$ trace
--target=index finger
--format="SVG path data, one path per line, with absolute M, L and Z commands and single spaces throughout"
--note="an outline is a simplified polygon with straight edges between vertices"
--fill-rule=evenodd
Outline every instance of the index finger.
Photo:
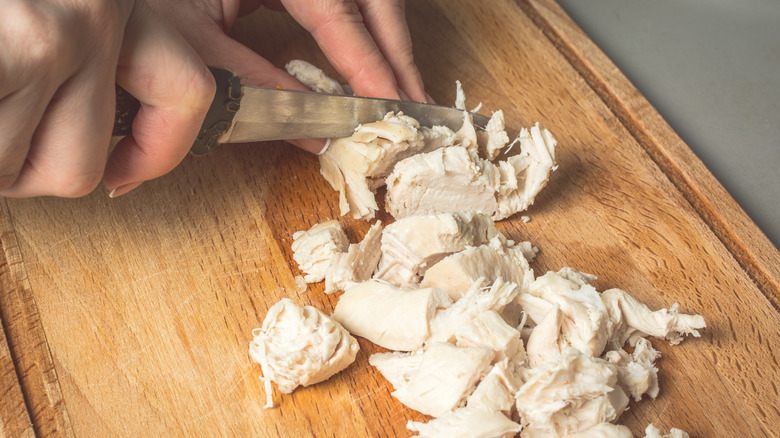
M 356 3 L 352 0 L 325 0 L 314 2 L 295 0 L 283 0 L 282 2 L 290 15 L 300 24 L 310 32 L 334 67 L 349 83 L 356 94 L 369 97 L 377 97 L 397 99 L 403 97 L 399 89 L 392 69 L 364 24 L 362 15 Z

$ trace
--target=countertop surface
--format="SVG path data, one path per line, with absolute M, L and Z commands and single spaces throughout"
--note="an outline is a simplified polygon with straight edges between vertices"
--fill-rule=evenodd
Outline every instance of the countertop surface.
M 763 231 L 776 247 L 780 247 L 780 117 L 780 29 L 780 1 L 772 0 L 690 0 L 682 2 L 677 0 L 593 0 L 589 1 L 559 0 L 559 4 L 617 66 L 659 112 Z

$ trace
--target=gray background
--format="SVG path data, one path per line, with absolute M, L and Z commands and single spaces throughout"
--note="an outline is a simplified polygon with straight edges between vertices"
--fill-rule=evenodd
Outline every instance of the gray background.
M 776 246 L 780 248 L 780 0 L 558 0 L 559 4 L 644 95 Z

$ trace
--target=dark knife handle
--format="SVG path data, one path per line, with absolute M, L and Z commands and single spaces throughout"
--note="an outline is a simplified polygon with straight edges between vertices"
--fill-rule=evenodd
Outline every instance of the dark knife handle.
M 240 80 L 236 74 L 229 70 L 213 67 L 209 68 L 216 82 L 216 93 L 199 132 L 196 140 L 191 148 L 190 153 L 198 155 L 210 152 L 219 144 L 218 139 L 231 125 L 233 119 L 240 106 L 240 102 L 242 94 Z M 128 92 L 116 84 L 116 109 L 113 136 L 124 136 L 131 132 L 133 121 L 140 107 L 140 102 Z

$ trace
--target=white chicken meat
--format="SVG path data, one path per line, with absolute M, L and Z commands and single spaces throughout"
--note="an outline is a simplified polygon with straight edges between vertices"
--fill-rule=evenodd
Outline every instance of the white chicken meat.
M 337 290 L 342 290 L 347 286 L 353 283 L 362 282 L 370 279 L 377 267 L 381 254 L 381 246 L 382 226 L 381 221 L 377 221 L 368 231 L 361 242 L 357 244 L 351 244 L 345 252 L 336 253 L 332 258 L 325 275 L 325 293 L 331 293 Z
M 260 328 L 253 331 L 253 339 L 249 345 L 249 354 L 254 361 L 260 364 L 266 389 L 267 402 L 265 407 L 272 407 L 271 382 L 274 382 L 282 393 L 289 394 L 299 386 L 309 386 L 325 380 L 347 367 L 354 361 L 359 348 L 357 341 L 337 322 L 312 306 L 298 306 L 286 297 L 270 308 Z
M 314 283 L 324 280 L 331 261 L 335 256 L 347 250 L 349 246 L 349 241 L 340 224 L 336 219 L 320 223 L 305 231 L 299 231 L 293 234 L 293 242 L 291 246 L 293 253 L 293 259 L 298 263 L 299 267 L 304 273 L 303 277 L 306 283 Z
M 432 438 L 512 438 L 521 430 L 521 426 L 508 418 L 500 412 L 471 407 L 462 407 L 444 416 L 425 423 L 409 421 L 406 427 L 413 432 L 417 432 L 419 437 Z

